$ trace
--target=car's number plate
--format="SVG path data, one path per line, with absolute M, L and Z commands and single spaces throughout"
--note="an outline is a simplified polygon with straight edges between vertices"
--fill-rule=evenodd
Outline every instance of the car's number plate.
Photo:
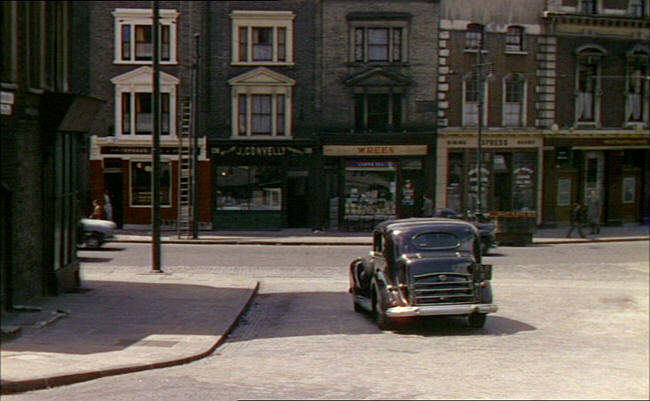
M 478 264 L 477 268 L 476 268 L 473 273 L 475 282 L 476 281 L 478 281 L 491 280 L 492 272 L 492 265 L 486 264 Z

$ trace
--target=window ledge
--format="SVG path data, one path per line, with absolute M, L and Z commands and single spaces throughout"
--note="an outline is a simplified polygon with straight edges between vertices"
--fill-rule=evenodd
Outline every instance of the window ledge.
M 151 65 L 153 61 L 132 61 L 114 60 L 113 64 L 120 65 Z M 175 60 L 171 60 L 173 61 L 160 61 L 159 64 L 162 65 L 175 65 L 179 63 Z
M 382 66 L 405 67 L 409 67 L 411 63 L 407 62 L 403 62 L 375 61 L 370 61 L 364 62 L 354 61 L 347 64 L 348 67 L 357 67 L 378 66 Z
M 4 82 L 0 83 L 2 89 L 16 90 L 18 89 L 18 85 L 15 83 L 9 83 Z
M 277 62 L 269 61 L 265 62 L 259 61 L 261 62 L 231 62 L 231 66 L 290 66 L 295 66 L 295 63 L 291 62 Z
M 528 55 L 528 52 L 526 51 L 518 51 L 510 50 L 506 50 L 505 49 L 504 54 L 509 55 Z
M 231 140 L 252 141 L 260 140 L 263 141 L 280 141 L 293 139 L 292 135 L 285 135 L 281 136 L 279 135 L 273 136 L 267 135 L 269 136 L 263 135 L 252 135 L 248 136 L 231 136 Z
M 462 50 L 464 51 L 462 52 L 467 53 L 478 53 L 478 49 L 468 49 L 466 48 Z M 488 50 L 484 49 L 481 52 L 481 53 L 486 54 L 488 54 Z

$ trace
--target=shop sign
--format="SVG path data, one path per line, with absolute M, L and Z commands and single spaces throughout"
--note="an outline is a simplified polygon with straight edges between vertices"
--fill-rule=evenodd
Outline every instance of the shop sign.
M 515 148 L 538 147 L 540 146 L 540 139 L 536 138 L 481 138 L 481 146 L 488 148 Z M 477 147 L 477 138 L 468 138 L 466 139 L 447 139 L 446 143 L 448 147 L 462 148 L 471 147 Z
M 532 185 L 533 181 L 532 177 L 534 171 L 527 167 L 521 167 L 514 170 L 515 184 L 518 186 L 523 186 L 523 187 Z
M 15 97 L 13 92 L 11 92 L 1 91 L 1 115 L 11 115 L 13 110 L 13 106 L 15 101 Z
M 243 157 L 247 156 L 272 157 L 278 157 L 290 155 L 308 155 L 313 153 L 312 148 L 308 147 L 300 148 L 302 147 L 284 146 L 219 146 L 215 147 L 212 147 L 211 152 L 213 155 L 224 156 L 238 156 Z
M 114 146 L 101 146 L 101 154 L 118 155 L 116 154 L 125 155 L 148 155 L 152 153 L 152 147 L 146 147 L 142 146 L 138 147 Z M 161 155 L 178 155 L 178 147 L 161 147 L 160 150 Z
M 350 162 L 346 162 L 345 167 L 350 170 L 353 169 L 375 169 L 390 170 L 394 170 L 398 167 L 396 162 L 384 162 L 362 161 L 352 161 Z
M 323 145 L 323 155 L 328 156 L 423 156 L 427 154 L 428 150 L 427 145 Z

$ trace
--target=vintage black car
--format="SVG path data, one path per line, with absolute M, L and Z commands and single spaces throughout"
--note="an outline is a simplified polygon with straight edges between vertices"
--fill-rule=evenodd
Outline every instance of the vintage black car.
M 376 226 L 373 232 L 373 248 L 369 255 L 353 260 L 349 267 L 350 286 L 349 291 L 352 295 L 354 310 L 358 312 L 365 310 L 372 313 L 380 329 L 391 329 L 394 324 L 409 318 L 431 316 L 467 316 L 470 327 L 483 328 L 487 314 L 497 312 L 497 305 L 493 304 L 491 285 L 492 265 L 481 264 L 481 248 L 478 230 L 473 224 L 461 220 L 444 218 L 412 218 L 386 221 Z

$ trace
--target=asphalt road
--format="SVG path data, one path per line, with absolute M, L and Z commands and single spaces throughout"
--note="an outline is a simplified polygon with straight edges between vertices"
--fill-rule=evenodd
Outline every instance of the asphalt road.
M 649 399 L 649 279 L 648 242 L 631 242 L 527 247 L 521 248 L 501 247 L 485 261 L 494 265 L 493 286 L 499 311 L 489 316 L 484 329 L 470 329 L 462 318 L 442 318 L 409 324 L 396 331 L 379 331 L 368 316 L 353 312 L 347 289 L 347 264 L 354 257 L 369 251 L 364 247 L 205 246 L 166 245 L 163 249 L 163 269 L 169 272 L 190 270 L 199 274 L 244 275 L 261 280 L 260 295 L 227 342 L 210 357 L 187 365 L 107 378 L 49 390 L 6 396 L 6 400 L 219 400 L 258 399 L 587 399 Z M 82 269 L 149 269 L 149 246 L 135 244 L 113 244 L 102 251 L 84 251 Z

